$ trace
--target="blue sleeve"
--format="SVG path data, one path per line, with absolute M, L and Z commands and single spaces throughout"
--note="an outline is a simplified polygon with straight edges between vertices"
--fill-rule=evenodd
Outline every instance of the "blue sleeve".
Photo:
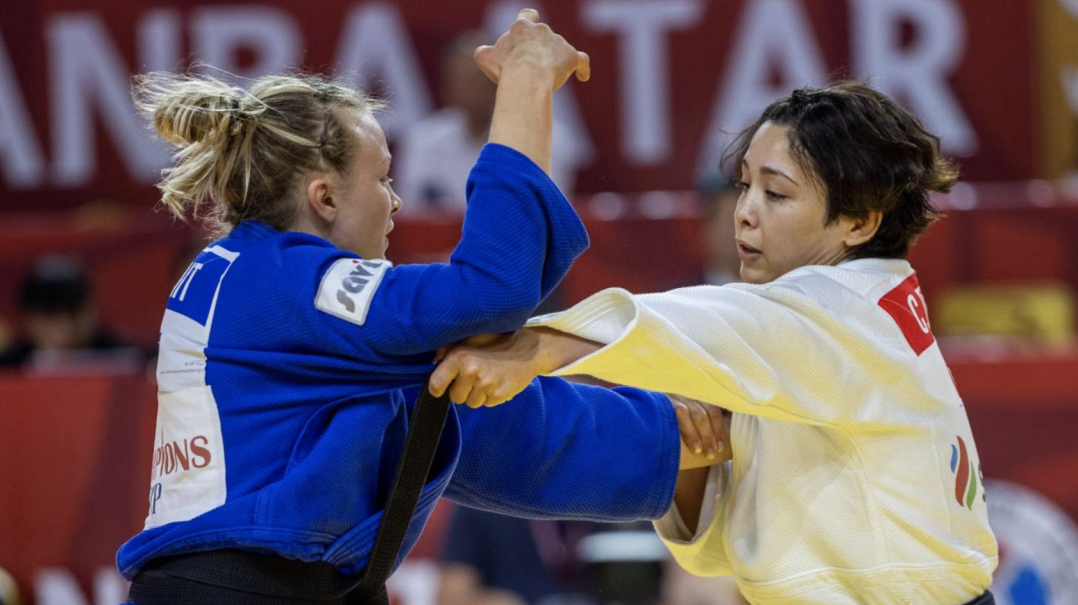
M 513 400 L 495 408 L 472 409 L 458 405 L 462 446 L 459 463 L 445 495 L 452 500 L 469 507 L 523 517 L 615 521 L 656 518 L 664 514 L 671 504 L 680 460 L 680 436 L 672 406 L 666 396 L 630 388 L 607 389 L 541 377 Z
M 317 266 L 317 300 L 323 300 L 322 311 L 338 299 L 351 306 L 336 313 L 322 313 L 321 332 L 334 334 L 336 352 L 368 362 L 400 363 L 402 356 L 420 355 L 478 333 L 506 332 L 518 329 L 560 281 L 576 258 L 588 245 L 587 233 L 575 211 L 548 176 L 524 155 L 506 146 L 487 144 L 470 175 L 467 188 L 468 202 L 462 237 L 448 264 L 389 266 L 378 261 L 357 261 L 339 250 L 312 246 L 294 262 Z M 353 263 L 357 273 L 349 274 L 347 263 Z

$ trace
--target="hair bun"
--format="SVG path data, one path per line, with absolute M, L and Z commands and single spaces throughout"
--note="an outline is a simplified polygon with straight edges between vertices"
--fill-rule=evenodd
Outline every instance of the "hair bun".
M 212 139 L 226 132 L 232 134 L 232 129 L 239 124 L 238 99 L 218 93 L 182 93 L 160 106 L 154 114 L 154 126 L 163 138 L 174 145 L 184 146 Z
M 163 74 L 157 73 L 136 78 L 134 93 L 137 107 L 151 117 L 153 125 L 162 138 L 179 148 L 208 140 L 231 131 L 235 121 L 240 117 L 243 92 L 223 82 L 208 77 L 196 79 L 173 74 Z

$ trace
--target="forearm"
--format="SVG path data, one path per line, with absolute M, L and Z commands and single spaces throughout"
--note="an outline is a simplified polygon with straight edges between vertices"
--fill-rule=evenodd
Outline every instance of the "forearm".
M 731 496 L 729 486 L 730 464 L 711 466 L 703 480 L 705 484 L 699 494 L 694 494 L 686 500 L 686 486 L 700 479 L 682 473 L 675 492 L 675 507 L 655 523 L 656 530 L 680 566 L 694 574 L 702 576 L 729 575 L 733 573 L 724 540 L 726 526 L 725 521 Z M 686 515 L 686 511 L 692 513 L 691 518 Z
M 524 154 L 549 174 L 551 161 L 553 77 L 549 70 L 523 61 L 505 67 L 500 76 L 490 132 L 489 141 L 510 147 Z
M 575 335 L 544 327 L 526 328 L 537 336 L 535 359 L 540 374 L 548 373 L 570 364 L 602 348 L 602 344 Z
M 709 472 L 709 467 L 680 470 L 675 490 L 674 500 L 678 513 L 690 532 L 696 532 Z

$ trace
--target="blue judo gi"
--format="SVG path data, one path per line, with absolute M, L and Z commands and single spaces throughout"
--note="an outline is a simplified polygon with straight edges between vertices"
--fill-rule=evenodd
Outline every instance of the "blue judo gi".
M 277 231 L 260 222 L 244 222 L 199 254 L 170 294 L 160 335 L 159 406 L 146 527 L 118 550 L 118 568 L 129 579 L 155 557 L 214 549 L 240 549 L 335 564 L 344 574 L 356 574 L 366 565 L 405 438 L 408 414 L 419 388 L 432 370 L 432 351 L 471 335 L 518 329 L 587 246 L 587 234 L 567 200 L 537 165 L 509 147 L 487 145 L 470 175 L 463 235 L 448 264 L 392 266 L 388 261 L 362 259 L 312 235 Z M 520 396 L 496 409 L 453 409 L 398 562 L 416 541 L 439 496 L 466 505 L 520 516 L 606 520 L 655 518 L 671 504 L 679 459 L 679 436 L 673 410 L 665 396 L 627 388 L 609 390 L 540 377 Z

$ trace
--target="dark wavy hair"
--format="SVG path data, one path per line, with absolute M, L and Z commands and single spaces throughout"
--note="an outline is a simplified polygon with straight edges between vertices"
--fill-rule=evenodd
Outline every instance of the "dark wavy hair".
M 872 239 L 852 250 L 848 258 L 906 258 L 910 245 L 936 220 L 944 215 L 931 204 L 930 192 L 948 193 L 958 178 L 958 170 L 953 162 L 941 156 L 938 137 L 927 131 L 917 118 L 884 95 L 861 82 L 841 82 L 822 88 L 802 88 L 768 106 L 756 122 L 738 134 L 727 150 L 723 162 L 730 174 L 740 174 L 740 167 L 753 137 L 762 125 L 768 122 L 788 128 L 791 153 L 800 167 L 823 193 L 827 202 L 827 225 L 841 217 L 863 218 L 875 210 L 882 213 L 881 225 Z

